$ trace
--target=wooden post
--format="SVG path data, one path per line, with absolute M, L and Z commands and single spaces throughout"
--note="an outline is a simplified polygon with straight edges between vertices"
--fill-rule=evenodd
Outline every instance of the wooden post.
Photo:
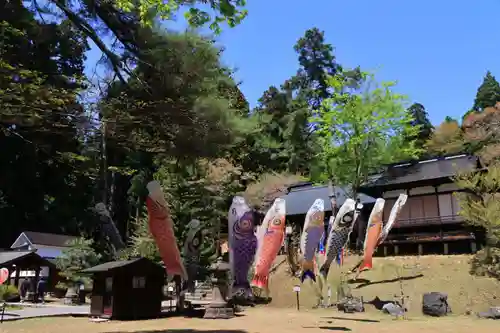
M 19 266 L 16 265 L 15 269 L 16 273 L 16 275 L 14 279 L 14 285 L 17 287 L 19 287 L 19 282 L 20 274 L 21 270 Z
M 388 255 L 388 247 L 384 245 L 383 248 L 384 257 L 387 257 Z
M 447 256 L 449 252 L 449 248 L 448 243 L 443 243 L 443 248 L 445 256 L 446 254 Z
M 398 245 L 394 245 L 394 254 L 397 256 L 399 253 L 399 246 Z
M 39 266 L 35 268 L 35 279 L 34 284 L 35 282 L 34 291 L 34 302 L 37 303 L 40 301 L 39 298 L 38 284 L 40 279 L 40 266 Z M 78 289 L 77 294 L 79 291 Z
M 477 245 L 475 241 L 471 241 L 470 244 L 470 248 L 472 253 L 476 253 L 477 251 Z
M 418 246 L 418 255 L 422 255 L 423 253 L 423 244 L 419 243 Z

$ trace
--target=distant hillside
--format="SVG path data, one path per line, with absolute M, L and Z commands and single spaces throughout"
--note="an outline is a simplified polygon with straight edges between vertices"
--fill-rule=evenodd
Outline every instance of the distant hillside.
M 449 297 L 449 303 L 454 313 L 459 314 L 465 313 L 466 310 L 481 311 L 487 310 L 491 306 L 500 306 L 500 281 L 489 278 L 472 276 L 468 273 L 470 256 L 466 255 L 457 255 L 453 256 L 418 256 L 374 258 L 374 270 L 362 273 L 359 278 L 369 280 L 363 283 L 357 283 L 351 284 L 352 291 L 355 296 L 362 296 L 366 302 L 377 296 L 382 300 L 394 300 L 394 294 L 400 294 L 397 269 L 398 266 L 401 275 L 407 278 L 403 283 L 404 293 L 410 297 L 410 313 L 421 313 L 422 293 L 436 291 L 447 293 Z M 293 286 L 300 283 L 298 279 L 289 276 L 287 265 L 281 265 L 271 277 L 270 286 L 273 300 L 269 306 L 276 307 L 295 307 L 296 301 Z M 316 303 L 313 285 L 307 281 L 302 287 L 300 295 L 301 307 L 310 308 Z M 334 280 L 339 271 L 333 267 L 329 277 L 330 283 L 335 284 Z M 350 268 L 355 264 L 357 257 L 351 257 L 346 260 L 346 266 Z M 332 290 L 332 302 L 336 299 L 334 286 Z M 372 306 L 367 305 L 367 311 L 376 311 Z

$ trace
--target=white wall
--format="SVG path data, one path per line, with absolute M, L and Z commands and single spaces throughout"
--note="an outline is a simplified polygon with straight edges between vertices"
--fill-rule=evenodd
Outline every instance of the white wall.
M 22 278 L 31 277 L 35 277 L 35 273 L 36 274 L 34 270 L 21 270 L 20 273 L 20 277 Z M 40 274 L 39 276 L 42 277 L 49 277 L 49 267 L 41 267 Z M 10 273 L 11 278 L 15 278 L 16 276 L 16 272 L 15 270 Z
M 36 253 L 40 256 L 44 258 L 56 258 L 62 255 L 62 251 L 66 248 L 60 247 L 52 247 L 40 245 L 35 245 L 34 247 L 37 251 Z

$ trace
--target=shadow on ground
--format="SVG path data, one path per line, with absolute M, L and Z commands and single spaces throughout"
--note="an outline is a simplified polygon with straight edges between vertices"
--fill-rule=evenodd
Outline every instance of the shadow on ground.
M 256 305 L 266 305 L 271 303 L 272 301 L 272 297 L 262 297 L 254 296 L 254 301 L 252 302 Z
M 377 320 L 361 318 L 351 318 L 339 317 L 331 316 L 329 317 L 320 317 L 323 319 L 331 319 L 336 320 L 353 321 L 360 322 L 373 323 L 378 323 L 381 321 Z M 332 321 L 327 321 L 328 324 L 332 323 Z
M 302 326 L 302 328 L 307 329 L 314 329 L 312 328 L 318 329 L 334 331 L 352 331 L 350 328 L 341 326 Z
M 353 278 L 355 279 L 350 279 L 346 282 L 349 284 L 355 284 L 359 283 L 362 284 L 370 283 L 371 281 L 367 279 L 361 278 Z
M 167 329 L 165 330 L 159 330 L 137 331 L 133 331 L 121 332 L 124 333 L 248 333 L 248 331 L 238 330 L 203 330 L 181 329 Z M 115 332 L 107 332 L 110 333 L 117 333 Z
M 425 275 L 421 274 L 416 275 L 404 277 L 391 279 L 377 281 L 371 282 L 373 281 L 366 280 L 367 282 L 362 283 L 356 287 L 355 288 L 355 289 L 359 289 L 372 285 L 381 284 L 392 283 L 400 281 L 404 281 L 413 280 L 419 278 L 421 278 Z M 357 281 L 362 280 L 360 279 L 358 280 L 354 280 Z M 357 282 L 352 282 L 355 283 Z
M 381 300 L 377 295 L 373 300 L 366 302 L 363 303 L 372 305 L 378 310 L 382 310 L 384 305 L 388 304 L 389 303 L 394 303 L 394 301 L 386 300 Z

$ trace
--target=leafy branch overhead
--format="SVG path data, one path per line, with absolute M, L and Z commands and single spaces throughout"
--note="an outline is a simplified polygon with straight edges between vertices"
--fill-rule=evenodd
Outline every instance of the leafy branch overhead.
M 166 20 L 175 20 L 181 12 L 190 26 L 195 28 L 203 26 L 208 24 L 211 30 L 217 34 L 221 32 L 223 23 L 232 28 L 241 23 L 247 15 L 244 0 L 216 0 L 212 1 L 198 0 L 97 0 L 79 0 L 71 2 L 60 0 L 48 0 L 45 5 L 35 0 L 30 0 L 32 7 L 43 17 L 51 16 L 55 18 L 62 16 L 66 17 L 78 31 L 91 40 L 100 50 L 121 82 L 126 82 L 126 76 L 131 74 L 130 65 L 127 60 L 132 56 L 137 60 L 141 60 L 141 52 L 145 49 L 145 45 L 141 38 L 144 33 L 153 30 L 162 22 Z M 108 43 L 103 37 L 104 30 L 111 37 L 112 43 Z
M 402 160 L 417 157 L 422 150 L 415 146 L 415 141 L 407 138 L 415 138 L 419 132 L 420 126 L 412 126 L 413 117 L 405 110 L 405 96 L 393 92 L 394 83 L 388 82 L 377 84 L 372 75 L 363 74 L 363 81 L 354 89 L 349 89 L 343 75 L 337 74 L 329 78 L 329 85 L 333 92 L 332 97 L 324 100 L 321 106 L 312 117 L 311 121 L 315 126 L 317 135 L 320 139 L 322 150 L 321 155 L 322 173 L 317 177 L 321 180 L 331 179 L 340 185 L 351 185 L 355 192 L 371 173 L 379 171 L 383 165 Z

